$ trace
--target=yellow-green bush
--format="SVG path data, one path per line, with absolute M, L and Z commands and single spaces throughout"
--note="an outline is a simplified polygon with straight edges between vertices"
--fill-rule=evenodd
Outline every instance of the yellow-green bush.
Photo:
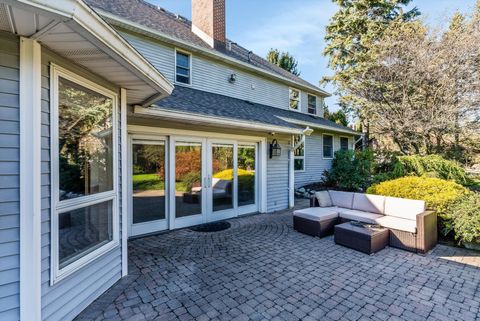
M 468 189 L 454 182 L 437 178 L 409 176 L 387 181 L 373 185 L 367 189 L 367 193 L 419 200 L 425 200 L 428 209 L 435 210 L 440 217 L 448 218 L 449 214 L 448 208 L 460 198 L 469 193 Z

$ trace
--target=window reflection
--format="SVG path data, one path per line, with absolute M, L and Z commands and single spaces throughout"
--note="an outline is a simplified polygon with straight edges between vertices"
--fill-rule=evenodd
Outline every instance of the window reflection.
M 65 200 L 108 191 L 113 189 L 113 152 L 112 133 L 113 123 L 112 119 L 113 103 L 112 99 L 63 78 L 59 77 L 59 117 L 58 122 L 59 134 L 59 172 L 60 200 Z
M 238 148 L 238 205 L 241 206 L 255 204 L 255 186 L 256 164 L 255 146 L 245 145 L 239 145 Z

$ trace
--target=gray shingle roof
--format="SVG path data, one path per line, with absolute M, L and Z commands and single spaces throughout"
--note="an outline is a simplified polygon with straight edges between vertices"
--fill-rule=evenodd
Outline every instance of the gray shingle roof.
M 355 132 L 346 127 L 320 117 L 298 112 L 250 102 L 230 97 L 198 90 L 182 86 L 176 86 L 172 94 L 156 103 L 152 108 L 159 108 L 171 111 L 185 112 L 191 114 L 228 118 L 234 120 L 247 121 L 291 128 L 298 128 L 300 127 L 291 122 L 284 119 L 293 119 L 297 121 L 313 124 L 323 127 L 345 131 L 346 130 L 355 135 Z
M 230 50 L 221 50 L 213 49 L 197 35 L 191 31 L 191 21 L 160 8 L 143 0 L 84 0 L 91 6 L 155 30 L 185 42 L 211 50 L 216 50 L 233 58 L 273 73 L 288 79 L 304 86 L 321 90 L 318 86 L 314 85 L 271 63 L 259 56 L 252 53 L 247 49 L 233 42 Z

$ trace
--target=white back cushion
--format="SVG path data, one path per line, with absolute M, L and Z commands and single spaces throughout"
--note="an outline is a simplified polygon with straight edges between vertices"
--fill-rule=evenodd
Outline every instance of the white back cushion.
M 330 196 L 332 201 L 332 204 L 339 207 L 351 209 L 352 208 L 353 198 L 354 193 L 352 192 L 333 191 L 329 191 Z
M 416 215 L 421 213 L 425 211 L 425 201 L 419 200 L 414 200 L 406 199 L 391 197 L 386 197 L 385 204 L 385 215 L 391 216 L 413 220 L 416 220 Z
M 354 193 L 353 204 L 352 209 L 358 210 L 372 213 L 383 214 L 385 207 L 385 196 L 376 195 L 359 193 Z
M 315 193 L 315 196 L 317 199 L 320 207 L 331 207 L 332 205 L 332 201 L 328 191 L 320 191 Z

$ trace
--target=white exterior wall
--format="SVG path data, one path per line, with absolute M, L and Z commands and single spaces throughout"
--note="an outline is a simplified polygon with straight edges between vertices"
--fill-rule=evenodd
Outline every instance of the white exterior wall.
M 200 56 L 197 54 L 192 54 L 192 64 L 191 68 L 192 76 L 192 81 L 190 86 L 195 89 L 236 98 L 279 108 L 289 109 L 289 86 L 280 82 L 277 82 L 255 74 L 247 72 L 238 68 Z M 165 44 L 153 39 L 148 39 L 143 36 L 121 31 L 122 36 L 126 39 L 170 81 L 175 83 L 175 47 Z M 301 91 L 301 111 L 307 113 L 307 92 Z M 317 114 L 323 116 L 323 112 L 321 108 L 322 98 L 317 96 Z M 237 75 L 237 80 L 233 85 L 228 80 L 233 73 Z M 179 84 L 185 86 L 185 84 Z
M 319 182 L 322 180 L 324 171 L 330 169 L 332 165 L 332 159 L 327 159 L 323 158 L 323 133 L 316 131 L 310 136 L 306 136 L 305 161 L 305 171 L 295 171 L 295 188 L 297 188 L 307 184 Z M 340 138 L 341 136 L 349 138 L 349 149 L 353 149 L 354 136 L 342 135 L 327 133 L 333 135 L 334 135 L 334 153 L 340 149 Z
M 70 62 L 51 53 L 46 50 L 42 50 L 42 174 L 42 284 L 42 320 L 65 321 L 71 320 L 95 299 L 121 278 L 121 248 L 119 247 L 113 249 L 52 286 L 50 282 L 51 259 L 50 254 L 51 249 L 50 238 L 51 215 L 50 170 L 50 113 L 51 109 L 50 100 L 50 62 L 54 63 L 64 67 L 113 91 L 118 91 L 118 89 L 76 66 Z M 121 208 L 119 208 L 120 216 L 121 222 Z M 117 182 L 121 182 L 120 176 Z M 117 204 L 121 204 L 120 198 Z M 117 139 L 119 145 L 121 140 Z M 121 149 L 117 148 L 119 153 Z

